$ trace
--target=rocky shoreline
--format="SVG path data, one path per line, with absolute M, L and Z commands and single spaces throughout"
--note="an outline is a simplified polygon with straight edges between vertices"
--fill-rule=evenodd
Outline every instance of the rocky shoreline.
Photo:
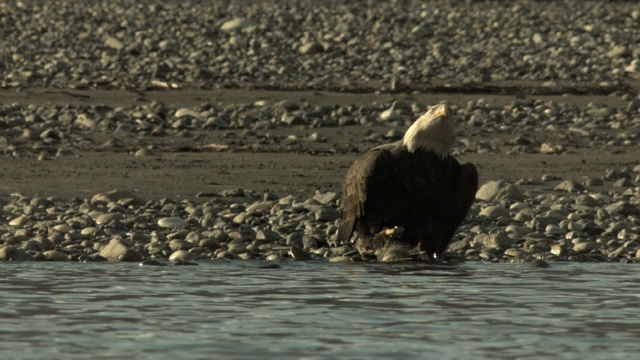
M 171 88 L 185 84 L 207 87 L 253 85 L 275 88 L 356 89 L 360 88 L 401 89 L 404 85 L 417 89 L 431 84 L 496 82 L 513 80 L 544 81 L 548 87 L 581 82 L 599 86 L 619 86 L 640 73 L 639 27 L 640 13 L 634 1 L 477 1 L 455 2 L 442 1 L 336 2 L 321 0 L 294 1 L 283 4 L 266 1 L 166 1 L 162 2 L 129 0 L 80 2 L 25 0 L 0 4 L 2 42 L 0 48 L 0 73 L 3 87 L 105 88 L 132 89 L 158 86 Z
M 291 195 L 282 197 L 270 193 L 258 194 L 238 189 L 208 195 L 212 199 L 201 203 L 168 199 L 147 201 L 128 191 L 116 190 L 95 195 L 90 199 L 61 199 L 53 197 L 29 197 L 19 194 L 1 198 L 3 218 L 9 220 L 0 226 L 0 260 L 93 261 L 132 261 L 144 264 L 183 263 L 211 259 L 280 261 L 286 259 L 300 261 L 318 259 L 333 261 L 370 261 L 370 257 L 362 258 L 350 244 L 336 244 L 335 239 L 340 213 L 338 209 L 339 194 L 335 192 L 319 192 L 309 199 L 299 199 Z M 584 185 L 571 181 L 562 181 L 556 187 L 557 193 L 536 195 L 523 192 L 515 185 L 501 180 L 483 184 L 466 221 L 460 228 L 448 249 L 448 257 L 460 260 L 479 260 L 495 262 L 552 261 L 595 261 L 638 262 L 640 258 L 640 192 L 637 187 L 621 192 L 586 192 Z M 598 183 L 601 179 L 588 179 L 589 183 Z
M 428 106 L 446 100 L 456 114 L 459 140 L 453 155 L 478 164 L 482 187 L 468 216 L 448 248 L 449 259 L 500 262 L 565 261 L 640 262 L 640 35 L 640 12 L 633 2 L 568 1 L 466 2 L 357 2 L 339 5 L 321 0 L 297 1 L 278 6 L 269 1 L 191 2 L 168 1 L 54 2 L 25 0 L 0 7 L 0 260 L 101 261 L 131 261 L 146 264 L 189 264 L 208 259 L 367 261 L 348 244 L 336 244 L 341 180 L 348 166 L 363 150 L 397 139 Z M 462 98 L 463 88 L 478 93 Z M 372 93 L 358 97 L 348 91 Z

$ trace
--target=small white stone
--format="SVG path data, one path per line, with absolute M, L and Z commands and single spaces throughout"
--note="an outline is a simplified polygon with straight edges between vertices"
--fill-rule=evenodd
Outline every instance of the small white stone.
M 177 118 L 181 118 L 187 116 L 195 118 L 200 118 L 200 113 L 194 110 L 187 108 L 181 108 L 176 111 L 175 116 Z
M 160 227 L 167 228 L 181 228 L 185 226 L 186 226 L 187 222 L 183 219 L 178 217 L 166 217 L 158 220 L 158 224 Z
M 597 245 L 595 242 L 591 241 L 583 241 L 585 242 L 581 242 L 574 245 L 573 250 L 576 252 L 589 252 L 593 250 L 597 249 Z
M 53 227 L 53 230 L 57 231 L 61 233 L 68 233 L 74 230 L 73 229 L 71 226 L 70 226 L 66 224 L 60 224 Z
M 248 27 L 253 26 L 253 24 L 250 20 L 243 18 L 235 18 L 225 22 L 221 25 L 220 30 L 225 31 L 231 31 L 240 30 Z
M 111 223 L 111 222 L 122 219 L 124 217 L 120 214 L 116 213 L 106 213 L 98 216 L 95 221 L 99 225 Z
M 177 250 L 170 255 L 169 260 L 173 262 L 178 261 L 190 261 L 194 259 L 195 259 L 195 254 L 192 253 L 185 250 Z

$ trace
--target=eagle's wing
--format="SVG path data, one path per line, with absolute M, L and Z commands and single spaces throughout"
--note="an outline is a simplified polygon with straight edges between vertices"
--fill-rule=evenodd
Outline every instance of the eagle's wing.
M 478 187 L 478 173 L 476 168 L 473 164 L 469 163 L 462 165 L 455 161 L 454 164 L 454 175 L 451 182 L 451 187 L 446 191 L 449 195 L 449 199 L 440 206 L 440 213 L 434 216 L 434 220 L 441 224 L 436 227 L 432 227 L 435 243 L 433 249 L 438 256 L 445 251 L 459 226 L 462 224 L 474 200 Z
M 372 188 L 383 187 L 389 176 L 389 166 L 391 154 L 388 150 L 396 144 L 389 144 L 377 147 L 361 155 L 352 165 L 347 172 L 343 185 L 343 191 L 341 203 L 342 219 L 338 232 L 338 239 L 339 243 L 344 243 L 349 241 L 355 229 L 358 222 L 362 220 L 367 215 L 365 210 L 368 206 L 367 201 L 370 200 Z
M 411 226 L 407 227 L 403 240 L 408 243 L 418 242 L 422 249 L 427 251 L 430 256 L 440 254 L 446 249 L 456 230 L 464 220 L 470 207 L 474 200 L 478 185 L 478 175 L 476 167 L 470 163 L 462 165 L 452 156 L 442 159 L 431 152 L 417 152 L 412 155 L 400 151 L 394 159 L 396 182 L 404 189 L 404 193 L 411 201 L 406 202 L 407 209 L 403 213 Z

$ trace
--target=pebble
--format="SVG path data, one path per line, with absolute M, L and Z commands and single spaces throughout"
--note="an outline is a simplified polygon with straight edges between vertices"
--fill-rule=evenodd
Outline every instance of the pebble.
M 196 255 L 190 252 L 183 250 L 177 250 L 170 255 L 169 260 L 169 261 L 176 262 L 180 261 L 185 262 L 189 262 L 195 259 Z
M 223 23 L 220 27 L 221 30 L 230 32 L 248 27 L 252 25 L 252 21 L 249 20 L 245 18 L 234 18 Z
M 69 256 L 66 254 L 60 251 L 54 250 L 50 250 L 48 251 L 44 251 L 42 254 L 44 258 L 45 259 L 49 261 L 69 261 Z
M 187 223 L 184 219 L 177 217 L 166 217 L 159 219 L 157 222 L 158 226 L 165 228 L 172 229 L 181 228 L 185 227 Z
M 100 251 L 99 255 L 105 258 L 109 261 L 139 262 L 143 260 L 142 256 L 134 250 L 130 249 L 121 239 L 115 238 L 110 241 L 108 245 L 106 246 Z
M 510 214 L 509 210 L 504 207 L 504 206 L 499 205 L 496 205 L 492 206 L 488 206 L 482 209 L 479 214 L 481 216 L 485 216 L 491 219 L 506 218 L 508 218 Z

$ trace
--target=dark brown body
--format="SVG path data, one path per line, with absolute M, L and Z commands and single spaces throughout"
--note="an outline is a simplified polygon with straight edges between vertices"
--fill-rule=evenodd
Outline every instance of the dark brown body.
M 455 232 L 462 222 L 474 200 L 478 185 L 478 175 L 475 166 L 469 163 L 462 165 L 451 155 L 442 159 L 430 151 L 418 150 L 411 154 L 398 142 L 373 149 L 357 159 L 348 171 L 343 185 L 342 210 L 342 221 L 337 238 L 341 242 L 349 241 L 355 231 L 357 237 L 355 241 L 356 247 L 360 252 L 374 252 L 391 243 L 399 243 L 427 253 L 430 258 L 438 257 L 444 252 Z M 404 231 L 392 236 L 374 236 L 381 231 L 398 227 Z

